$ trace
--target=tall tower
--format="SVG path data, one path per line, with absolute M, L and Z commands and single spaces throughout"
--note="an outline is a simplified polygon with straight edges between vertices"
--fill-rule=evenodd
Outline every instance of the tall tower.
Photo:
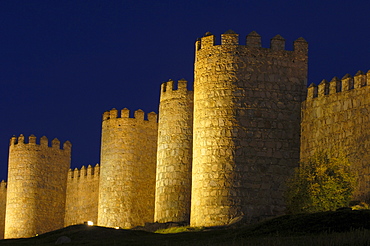
M 243 216 L 251 221 L 265 216 L 281 214 L 284 210 L 283 193 L 285 181 L 299 162 L 300 104 L 304 100 L 307 74 L 307 43 L 302 37 L 295 41 L 293 51 L 285 50 L 285 40 L 279 35 L 272 38 L 270 48 L 261 48 L 261 37 L 254 31 L 247 36 L 246 45 L 239 45 L 239 35 L 231 31 L 221 35 L 221 45 L 215 45 L 215 36 L 209 33 L 196 42 L 194 94 L 194 122 L 191 221 L 191 226 L 212 226 L 228 224 L 235 217 Z
M 179 80 L 175 90 L 173 80 L 171 80 L 162 84 L 161 91 L 159 113 L 158 136 L 157 166 L 155 216 L 154 221 L 163 222 L 167 222 L 171 221 L 176 222 L 190 221 L 191 183 L 192 149 L 193 100 L 193 91 L 187 90 L 187 81 L 183 80 Z
M 117 109 L 113 109 L 103 114 L 101 152 L 100 180 L 99 191 L 98 224 L 102 226 L 113 227 L 131 228 L 135 226 L 144 225 L 145 222 L 153 222 L 154 214 L 155 181 L 156 163 L 157 135 L 158 124 L 157 123 L 157 116 L 154 112 L 148 113 L 148 120 L 144 120 L 144 112 L 140 110 L 135 111 L 134 118 L 129 118 L 129 109 L 122 109 L 119 117 Z
M 71 152 L 71 145 L 69 141 L 65 142 L 60 150 L 60 143 L 58 139 L 52 140 L 51 147 L 48 146 L 48 140 L 45 136 L 41 138 L 39 144 L 36 143 L 36 136 L 30 135 L 28 143 L 25 143 L 23 134 L 18 137 L 12 137 L 10 141 L 8 172 L 8 180 L 5 231 L 5 238 L 14 238 L 31 237 L 43 233 L 64 227 L 64 220 L 66 193 L 67 177 L 70 164 Z

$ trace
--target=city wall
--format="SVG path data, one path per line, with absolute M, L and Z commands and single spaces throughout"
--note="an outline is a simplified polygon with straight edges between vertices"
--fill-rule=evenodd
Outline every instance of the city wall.
M 161 87 L 159 111 L 158 134 L 157 162 L 156 185 L 155 214 L 154 220 L 160 222 L 190 222 L 191 183 L 192 168 L 193 112 L 193 91 L 187 89 L 187 81 L 183 79 L 177 82 L 177 87 L 173 80 L 163 83 Z
M 347 73 L 341 80 L 335 77 L 329 82 L 324 80 L 317 86 L 312 83 L 308 89 L 307 98 L 302 105 L 301 142 L 301 159 L 303 161 L 316 152 L 322 150 L 343 151 L 348 157 L 354 169 L 359 174 L 359 186 L 354 199 L 365 200 L 370 200 L 370 151 L 370 71 L 365 74 L 360 71 L 353 77 Z
M 99 184 L 100 168 L 97 163 L 93 168 L 90 164 L 87 168 L 83 166 L 79 169 L 75 168 L 74 170 L 70 169 L 68 172 L 67 186 L 66 203 L 64 226 L 66 226 L 78 224 L 82 224 L 87 221 L 91 221 L 95 224 L 97 224 L 98 210 Z
M 134 111 L 134 118 L 129 117 L 130 111 L 127 109 L 120 110 L 120 116 L 115 108 L 103 114 L 102 130 L 99 193 L 98 224 L 103 226 L 114 227 L 131 228 L 136 226 L 143 225 L 147 222 L 153 222 L 154 216 L 155 192 L 157 139 L 158 131 L 157 115 L 153 112 L 147 114 L 147 119 L 145 119 L 145 113 L 141 110 Z
M 63 144 L 63 149 L 60 148 L 60 143 L 58 139 L 52 140 L 49 147 L 49 141 L 45 136 L 40 138 L 38 144 L 36 136 L 30 135 L 27 142 L 22 134 L 18 137 L 12 137 L 10 141 L 9 154 L 7 196 L 5 226 L 5 238 L 14 238 L 31 237 L 43 233 L 64 227 L 65 202 L 66 198 L 67 172 L 70 166 L 71 150 L 71 145 L 68 141 Z
M 294 51 L 285 50 L 285 41 L 279 34 L 271 39 L 270 49 L 261 47 L 261 37 L 254 31 L 246 37 L 246 45 L 239 44 L 239 35 L 230 30 L 221 36 L 221 45 L 215 44 L 215 36 L 209 33 L 196 42 L 196 53 L 194 75 L 194 122 L 191 221 L 191 226 L 214 226 L 226 224 L 238 217 L 244 217 L 251 221 L 283 213 L 285 208 L 283 196 L 285 181 L 299 162 L 300 106 L 305 97 L 307 78 L 307 59 L 308 43 L 301 37 L 294 42 Z
M 5 221 L 6 208 L 6 204 L 7 188 L 6 189 L 7 184 L 4 180 L 0 182 L 0 239 L 4 239 Z

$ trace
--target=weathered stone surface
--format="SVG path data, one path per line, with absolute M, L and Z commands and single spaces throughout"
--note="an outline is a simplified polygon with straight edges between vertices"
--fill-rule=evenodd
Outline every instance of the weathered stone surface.
M 192 152 L 193 102 L 193 91 L 187 90 L 187 81 L 183 80 L 179 80 L 175 90 L 173 81 L 162 83 L 159 112 L 158 133 L 157 168 L 156 181 L 155 215 L 154 221 L 161 222 L 190 222 L 191 185 Z
M 322 150 L 332 150 L 334 154 L 339 151 L 343 151 L 348 157 L 351 162 L 353 168 L 359 175 L 359 184 L 358 191 L 354 198 L 362 201 L 370 199 L 370 170 L 369 165 L 370 159 L 370 155 L 368 150 L 370 146 L 370 119 L 369 115 L 370 111 L 370 89 L 369 85 L 370 77 L 370 73 L 358 72 L 354 78 L 347 74 L 340 80 L 336 77 L 331 81 L 327 93 L 323 93 L 319 86 L 319 93 L 315 95 L 309 93 L 306 101 L 302 105 L 301 142 L 301 157 L 303 161 L 316 152 Z
M 79 169 L 69 170 L 68 174 L 67 185 L 66 204 L 65 213 L 64 226 L 66 226 L 78 224 L 82 224 L 87 221 L 91 221 L 95 224 L 97 224 L 98 214 L 99 183 L 100 167 L 97 163 L 93 168 L 90 164 L 87 168 L 83 166 Z
M 51 147 L 48 146 L 48 140 L 45 136 L 40 139 L 40 144 L 36 144 L 36 136 L 30 135 L 28 143 L 25 143 L 23 134 L 18 137 L 14 137 L 11 139 L 9 151 L 8 178 L 5 229 L 5 238 L 13 238 L 30 237 L 39 234 L 58 229 L 64 226 L 67 175 L 70 164 L 71 150 L 71 144 L 68 142 L 64 143 L 63 149 L 60 149 L 60 143 L 56 138 L 52 142 Z
M 114 109 L 103 114 L 101 149 L 101 159 L 99 193 L 98 225 L 112 227 L 130 228 L 142 225 L 146 222 L 153 222 L 154 214 L 155 181 L 156 165 L 157 135 L 158 128 L 157 117 L 155 113 L 148 113 L 148 120 L 144 120 L 144 112 L 140 110 L 135 111 L 134 118 L 129 118 L 129 109 L 122 109 L 120 118 L 117 113 L 117 110 Z
M 191 226 L 214 226 L 227 224 L 235 217 L 244 216 L 252 220 L 266 216 L 279 214 L 284 210 L 283 193 L 285 180 L 299 161 L 300 103 L 304 100 L 307 72 L 307 47 L 301 42 L 294 45 L 300 48 L 294 51 L 284 50 L 284 39 L 277 35 L 272 41 L 272 49 L 262 48 L 253 43 L 249 46 L 238 45 L 237 34 L 222 34 L 222 45 L 214 45 L 214 36 L 210 35 L 202 38 L 196 45 L 194 96 L 194 122 L 191 221 Z

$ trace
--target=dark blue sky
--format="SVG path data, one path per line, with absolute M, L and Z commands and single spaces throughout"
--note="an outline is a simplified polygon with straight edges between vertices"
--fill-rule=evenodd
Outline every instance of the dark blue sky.
M 159 88 L 161 83 L 170 79 L 177 80 L 183 78 L 193 82 L 194 41 L 209 30 L 217 36 L 231 28 L 240 35 L 240 42 L 244 44 L 245 36 L 255 29 L 262 37 L 263 46 L 268 48 L 270 39 L 278 33 L 286 39 L 287 48 L 291 49 L 293 41 L 302 36 L 309 42 L 309 83 L 318 83 L 323 79 L 329 80 L 334 76 L 343 77 L 347 72 L 353 75 L 359 70 L 370 70 L 370 14 L 370 0 L 348 1 L 306 1 L 226 0 L 201 1 L 152 0 L 116 1 L 40 0 L 8 1 L 2 0 L 0 4 L 0 82 L 2 86 L 0 100 L 0 179 L 6 179 L 9 138 L 13 135 L 26 135 L 35 134 L 38 138 L 45 135 L 51 140 L 56 137 L 63 142 L 67 140 L 72 141 L 72 167 L 99 163 L 101 114 L 114 107 L 118 109 L 126 107 L 133 111 L 139 109 L 158 112 Z

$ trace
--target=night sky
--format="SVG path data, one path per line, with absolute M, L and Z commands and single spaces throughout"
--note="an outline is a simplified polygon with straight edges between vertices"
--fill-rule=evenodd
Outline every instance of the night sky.
M 370 69 L 370 0 L 347 1 L 313 0 L 309 1 L 221 0 L 204 1 L 148 0 L 120 1 L 72 0 L 39 1 L 35 0 L 0 0 L 0 81 L 1 85 L 0 108 L 0 179 L 6 179 L 9 138 L 23 134 L 27 137 L 32 133 L 39 138 L 44 135 L 50 139 L 57 138 L 62 142 L 69 140 L 72 144 L 72 167 L 99 163 L 100 153 L 101 114 L 111 108 L 150 111 L 158 112 L 159 92 L 160 84 L 169 79 L 177 80 L 184 78 L 193 82 L 194 42 L 208 31 L 218 36 L 230 29 L 240 34 L 240 43 L 244 44 L 246 35 L 252 31 L 258 32 L 262 37 L 263 47 L 269 47 L 269 40 L 278 33 L 286 39 L 286 49 L 292 49 L 293 40 L 303 36 L 309 43 L 309 83 L 318 83 L 323 79 L 331 80 L 335 76 L 342 77 L 347 73 L 353 75 L 359 70 L 366 72 Z

